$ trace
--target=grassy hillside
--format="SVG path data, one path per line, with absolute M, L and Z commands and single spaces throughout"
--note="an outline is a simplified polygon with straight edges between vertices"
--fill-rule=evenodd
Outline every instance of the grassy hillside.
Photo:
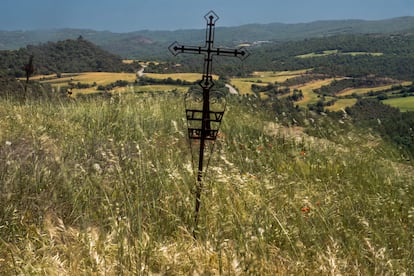
M 0 274 L 42 274 L 53 275 L 86 274 L 246 274 L 266 275 L 307 274 L 414 274 L 413 230 L 414 220 L 414 171 L 412 165 L 398 162 L 398 155 L 376 135 L 353 127 L 345 116 L 338 121 L 313 115 L 310 111 L 302 114 L 305 127 L 285 127 L 281 123 L 294 123 L 286 114 L 279 115 L 250 98 L 230 98 L 220 137 L 205 180 L 197 241 L 192 238 L 195 181 L 188 147 L 183 99 L 176 95 L 121 94 L 110 99 L 81 100 L 65 102 L 27 101 L 23 104 L 4 99 L 0 100 L 0 265 Z

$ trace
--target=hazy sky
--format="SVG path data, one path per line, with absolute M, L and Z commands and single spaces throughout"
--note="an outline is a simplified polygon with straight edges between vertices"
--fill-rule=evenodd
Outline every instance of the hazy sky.
M 389 18 L 401 16 L 414 16 L 414 0 L 247 0 L 115 0 L 0 0 L 0 30 L 21 30 L 63 28 L 86 28 L 98 30 L 107 30 L 115 32 L 125 32 L 148 29 L 153 30 L 199 29 L 204 27 L 205 23 L 203 16 L 210 10 L 214 10 L 220 18 L 217 26 L 233 26 L 254 23 L 269 23 L 273 22 L 288 23 L 298 23 L 332 19 L 361 19 L 372 20 Z

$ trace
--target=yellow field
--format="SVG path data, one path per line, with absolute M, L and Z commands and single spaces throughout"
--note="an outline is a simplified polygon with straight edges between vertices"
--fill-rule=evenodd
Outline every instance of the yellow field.
M 148 73 L 144 73 L 144 76 L 151 78 L 158 79 L 165 79 L 170 78 L 174 80 L 176 80 L 178 79 L 187 81 L 192 82 L 198 81 L 202 79 L 202 74 L 200 73 L 182 73 L 166 74 Z M 219 76 L 217 75 L 213 75 L 213 79 L 216 80 L 218 80 Z
M 130 82 L 134 82 L 137 77 L 135 73 L 123 73 L 101 72 L 88 72 L 84 73 L 79 73 L 75 74 L 71 73 L 63 73 L 61 78 L 57 78 L 56 74 L 46 75 L 38 75 L 31 78 L 35 80 L 39 80 L 44 83 L 48 83 L 58 89 L 63 86 L 67 86 L 71 83 L 75 83 L 79 82 L 84 84 L 88 84 L 107 85 L 118 80 L 124 80 Z M 282 82 L 287 79 L 295 77 L 305 73 L 310 70 L 298 70 L 296 71 L 288 71 L 274 72 L 270 71 L 254 72 L 250 78 L 236 78 L 231 80 L 231 84 L 239 90 L 240 94 L 251 94 L 251 84 L 261 85 L 265 86 L 267 83 Z M 202 73 L 181 73 L 167 74 L 145 73 L 145 76 L 156 79 L 165 79 L 170 78 L 175 80 L 179 79 L 191 82 L 199 81 L 202 77 Z M 186 87 L 163 85 L 153 85 L 133 89 L 157 91 L 164 89 L 170 90 L 177 89 L 187 91 Z M 73 89 L 73 94 L 82 93 L 93 93 L 98 91 L 94 88 L 87 88 L 85 89 Z M 125 90 L 129 90 L 133 88 L 116 88 L 116 92 Z M 125 63 L 131 63 L 135 60 L 124 60 Z M 217 80 L 220 77 L 217 75 L 213 75 L 213 79 Z M 261 83 L 256 82 L 261 80 Z
M 57 78 L 55 74 L 54 75 L 44 76 L 45 75 L 35 77 L 32 79 L 40 79 L 45 78 L 44 83 L 48 83 L 55 87 L 58 87 L 62 85 L 66 85 L 70 82 L 76 83 L 79 82 L 87 84 L 93 84 L 94 82 L 98 85 L 106 85 L 114 82 L 118 80 L 124 80 L 130 82 L 134 82 L 136 79 L 136 73 L 123 73 L 101 72 L 85 72 L 87 73 L 73 74 L 62 74 L 62 78 Z
M 116 88 L 110 91 L 110 92 L 114 93 L 137 92 L 159 92 L 163 91 L 166 92 L 170 92 L 176 90 L 180 92 L 184 93 L 188 91 L 188 87 L 183 86 L 171 85 L 146 85 L 142 86 L 136 86 L 118 87 L 114 87 Z M 77 89 L 72 89 L 73 96 L 76 96 L 78 94 L 89 94 L 93 93 L 102 92 L 103 91 L 96 90 L 95 87 L 91 87 L 93 88 Z
M 336 54 L 340 51 L 337 50 L 327 50 L 320 53 L 314 53 L 314 52 L 306 54 L 295 56 L 298 58 L 306 58 L 319 57 L 331 55 Z
M 124 87 L 118 87 L 114 89 L 114 92 L 120 93 L 125 92 L 160 92 L 164 91 L 165 92 L 169 92 L 175 90 L 184 93 L 188 91 L 188 87 L 183 86 L 171 85 L 144 85 L 144 86 Z
M 336 101 L 334 105 L 326 107 L 327 110 L 332 111 L 339 111 L 347 107 L 350 107 L 354 105 L 357 101 L 358 100 L 353 98 L 351 99 L 340 99 Z
M 122 63 L 127 64 L 131 64 L 136 61 L 134 60 L 122 60 Z
M 58 89 L 62 86 L 68 86 L 69 82 L 75 83 L 79 82 L 87 84 L 93 84 L 94 82 L 98 85 L 107 85 L 118 80 L 124 80 L 129 82 L 133 82 L 137 79 L 136 74 L 132 73 L 122 73 L 100 72 L 86 72 L 88 73 L 72 74 L 62 74 L 62 78 L 57 78 L 56 74 L 50 75 L 40 75 L 33 78 L 39 80 L 45 79 L 42 82 L 51 84 L 54 87 Z M 139 86 L 117 87 L 111 92 L 144 92 L 167 91 L 177 90 L 181 92 L 186 92 L 189 87 L 172 85 L 146 85 L 144 86 Z M 166 79 L 170 77 L 174 79 L 180 79 L 190 81 L 196 81 L 201 79 L 201 74 L 145 74 L 152 78 Z M 86 94 L 100 92 L 94 87 L 81 89 L 72 89 L 73 95 L 80 94 Z
M 344 55 L 349 55 L 354 56 L 365 55 L 376 56 L 380 56 L 384 55 L 383 53 L 379 52 L 347 52 L 345 53 L 341 53 Z
M 285 71 L 257 71 L 252 73 L 252 76 L 259 77 L 263 78 L 264 77 L 287 76 L 291 76 L 293 75 L 295 76 L 303 74 L 312 70 L 313 69 L 301 69 L 303 70 Z
M 251 89 L 251 85 L 255 82 L 250 82 L 245 80 L 234 78 L 235 79 L 231 79 L 230 84 L 238 90 L 240 95 L 253 94 L 254 94 Z M 266 86 L 268 84 L 266 83 L 256 83 L 254 84 Z
M 101 72 L 85 72 L 87 73 L 71 74 L 62 74 L 62 78 L 57 78 L 56 74 L 50 75 L 41 75 L 33 77 L 32 79 L 40 80 L 44 79 L 43 82 L 51 84 L 53 86 L 59 86 L 63 84 L 67 85 L 70 81 L 76 83 L 79 82 L 89 84 L 93 84 L 94 82 L 98 85 L 106 85 L 114 82 L 118 80 L 124 80 L 130 82 L 134 82 L 137 77 L 135 73 L 123 73 Z M 156 79 L 164 79 L 171 78 L 175 80 L 178 79 L 184 80 L 192 82 L 201 80 L 203 74 L 197 73 L 185 73 L 165 74 L 145 73 L 145 76 Z M 213 74 L 213 79 L 217 80 L 218 76 Z
M 382 56 L 383 54 L 384 53 L 376 52 L 341 52 L 338 50 L 327 50 L 320 53 L 314 53 L 316 52 L 295 56 L 298 58 L 310 58 L 327 56 L 332 55 L 343 55 L 358 56 L 362 55 L 377 56 Z
M 299 90 L 302 90 L 303 95 L 303 99 L 297 102 L 299 106 L 305 106 L 308 104 L 313 104 L 317 102 L 318 100 L 318 94 L 314 93 L 313 90 L 329 84 L 333 81 L 336 80 L 340 80 L 337 78 L 329 78 L 327 79 L 315 81 L 310 82 L 304 85 L 297 86 L 293 87 Z
M 32 79 L 51 84 L 54 88 L 59 89 L 63 86 L 67 86 L 71 83 L 96 84 L 96 86 L 89 88 L 72 90 L 73 95 L 101 92 L 95 89 L 100 85 L 107 85 L 118 80 L 123 80 L 133 83 L 137 78 L 136 73 L 89 72 L 76 74 L 64 73 L 61 78 L 57 78 L 56 74 L 48 75 L 40 75 L 32 77 Z M 230 80 L 230 84 L 236 88 L 241 95 L 248 94 L 252 94 L 251 85 L 253 84 L 265 87 L 268 83 L 283 82 L 287 79 L 297 77 L 307 72 L 312 69 L 306 70 L 288 71 L 274 72 L 270 71 L 254 72 L 251 77 L 245 78 L 234 78 Z M 328 78 L 328 79 L 313 81 L 302 85 L 292 86 L 290 90 L 297 89 L 302 91 L 304 98 L 296 103 L 302 107 L 318 102 L 318 95 L 312 91 L 322 86 L 330 84 L 335 78 Z M 155 85 L 135 86 L 131 85 L 126 87 L 116 87 L 112 92 L 118 93 L 127 92 L 147 92 L 170 91 L 176 90 L 184 93 L 189 89 L 185 86 L 169 85 Z M 199 81 L 203 75 L 199 73 L 185 73 L 165 74 L 145 73 L 145 76 L 156 79 L 179 79 L 192 82 Z M 370 88 L 347 89 L 338 94 L 338 96 L 344 96 L 354 94 L 363 94 L 372 91 L 380 91 L 390 89 L 393 85 L 387 85 Z M 340 99 L 332 106 L 326 108 L 329 110 L 340 110 L 345 107 L 353 105 L 356 101 L 355 99 Z M 412 85 L 412 82 L 402 82 L 401 85 L 406 86 Z M 265 93 L 260 93 L 260 97 L 264 99 L 267 97 Z M 219 77 L 215 75 L 213 77 L 216 81 Z M 336 80 L 340 80 L 343 78 L 336 78 Z M 128 63 L 134 61 L 124 61 Z
M 33 80 L 40 80 L 52 78 L 56 78 L 56 74 L 51 74 L 49 75 L 36 75 L 31 77 L 30 79 Z M 20 80 L 24 80 L 26 78 L 19 78 Z M 66 74 L 61 74 L 64 75 Z
M 338 94 L 338 96 L 345 96 L 354 94 L 365 94 L 372 91 L 372 92 L 376 92 L 380 91 L 387 90 L 391 89 L 395 84 L 391 85 L 388 85 L 375 87 L 367 88 L 357 88 L 353 89 L 353 88 L 346 89 Z M 408 86 L 412 84 L 412 82 L 403 82 L 399 84 L 403 86 Z
M 252 77 L 244 78 L 238 78 L 238 80 L 246 81 L 248 82 L 255 83 L 258 81 L 260 81 L 264 83 L 268 83 L 283 82 L 291 78 L 297 77 L 307 72 L 309 70 L 298 70 L 294 71 L 283 71 L 275 72 L 269 71 L 257 72 L 253 72 Z
M 246 94 L 253 94 L 253 91 L 251 89 L 251 85 L 253 84 L 261 86 L 265 86 L 269 84 L 267 83 L 283 82 L 291 78 L 297 77 L 309 71 L 309 69 L 303 69 L 305 70 L 287 71 L 279 71 L 275 72 L 271 71 L 267 71 L 253 72 L 252 77 L 242 78 L 232 78 L 230 81 L 232 86 L 238 89 L 238 90 L 241 95 Z

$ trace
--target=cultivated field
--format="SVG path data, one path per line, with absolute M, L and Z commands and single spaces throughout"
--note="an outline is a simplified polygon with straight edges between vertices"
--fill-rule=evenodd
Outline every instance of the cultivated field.
M 252 84 L 265 86 L 269 84 L 267 83 L 283 82 L 291 78 L 297 77 L 305 73 L 310 70 L 298 70 L 294 71 L 286 71 L 276 72 L 268 71 L 254 72 L 251 77 L 245 78 L 232 78 L 230 82 L 232 86 L 234 86 L 239 92 L 239 93 L 243 95 L 248 94 L 254 94 L 251 88 Z
M 365 88 L 352 88 L 346 89 L 343 91 L 337 94 L 339 96 L 345 96 L 354 94 L 358 95 L 362 95 L 370 92 L 374 92 L 390 90 L 392 87 L 396 85 L 397 84 L 391 84 L 393 85 L 388 85 L 375 87 Z M 402 82 L 398 84 L 404 86 L 408 86 L 412 84 L 412 82 Z
M 306 106 L 309 104 L 313 104 L 317 102 L 319 98 L 317 94 L 312 91 L 325 85 L 329 85 L 332 81 L 337 80 L 339 79 L 337 78 L 329 78 L 327 79 L 319 80 L 310 82 L 304 85 L 297 86 L 293 87 L 295 88 L 302 91 L 303 95 L 303 99 L 297 102 L 300 106 Z
M 61 86 L 62 84 L 66 85 L 70 82 L 76 83 L 79 82 L 89 84 L 97 83 L 95 84 L 100 85 L 106 85 L 114 82 L 118 80 L 124 80 L 130 82 L 134 82 L 137 78 L 136 74 L 132 73 L 124 73 L 102 72 L 85 72 L 87 73 L 71 74 L 69 73 L 61 75 L 63 76 L 59 78 L 54 75 L 45 75 L 33 77 L 32 79 L 37 79 L 41 80 L 44 79 L 42 82 L 48 83 L 56 87 Z
M 400 97 L 402 98 L 398 98 L 388 99 L 383 101 L 384 103 L 398 108 L 402 111 L 414 111 L 414 97 Z
M 185 80 L 191 82 L 193 82 L 201 80 L 202 76 L 202 74 L 198 73 L 183 73 L 165 74 L 145 73 L 145 76 L 156 79 L 166 79 L 170 78 L 174 80 L 180 79 L 181 80 Z M 213 79 L 215 80 L 219 79 L 217 75 L 213 75 Z
M 145 85 L 141 86 L 133 86 L 121 87 L 117 87 L 112 91 L 117 93 L 132 92 L 166 92 L 177 91 L 183 93 L 187 92 L 188 91 L 188 87 L 176 85 Z
M 73 95 L 80 94 L 98 93 L 97 86 L 110 84 L 120 80 L 126 81 L 132 84 L 125 87 L 115 87 L 111 92 L 146 92 L 177 91 L 185 93 L 189 88 L 185 86 L 173 85 L 143 85 L 145 86 L 133 85 L 137 78 L 136 74 L 132 73 L 89 72 L 87 73 L 73 74 L 67 73 L 58 78 L 56 75 L 48 75 L 36 76 L 31 78 L 51 85 L 58 90 L 64 87 L 79 83 L 92 85 L 95 84 L 93 87 L 80 89 L 76 88 L 72 89 Z M 274 72 L 270 71 L 254 72 L 251 77 L 245 78 L 232 78 L 229 83 L 238 90 L 241 95 L 254 94 L 251 88 L 252 84 L 263 86 L 277 82 L 281 83 L 291 78 L 298 77 L 310 71 L 311 70 L 298 70 L 296 71 L 290 71 Z M 297 89 L 302 91 L 304 98 L 296 103 L 300 106 L 305 107 L 309 104 L 315 104 L 320 98 L 312 91 L 325 85 L 329 85 L 334 79 L 331 78 L 327 79 L 313 81 L 304 84 L 290 87 L 291 90 Z M 145 76 L 150 78 L 163 80 L 170 79 L 175 80 L 179 79 L 191 82 L 195 82 L 201 79 L 201 74 L 197 73 L 186 73 L 164 74 L 145 73 Z M 395 84 L 382 86 L 366 88 L 347 88 L 336 96 L 363 95 L 369 92 L 389 91 Z M 337 101 L 336 105 L 327 107 L 328 110 L 340 110 L 347 106 L 355 104 L 355 100 L 347 100 L 343 99 Z M 410 100 L 405 103 L 403 99 L 390 101 L 399 105 L 401 101 L 403 110 L 411 110 L 413 107 Z M 398 85 L 406 86 L 410 86 L 413 82 L 402 82 Z M 267 98 L 266 93 L 259 93 L 262 100 Z M 219 76 L 215 75 L 212 77 L 217 80 Z M 337 81 L 342 78 L 336 78 Z
M 330 106 L 327 106 L 326 109 L 330 111 L 338 111 L 343 110 L 347 107 L 350 107 L 354 105 L 357 101 L 357 99 L 340 99 L 336 101 L 334 105 Z
M 383 54 L 384 53 L 374 52 L 342 52 L 338 50 L 326 50 L 319 53 L 314 53 L 316 52 L 295 56 L 298 58 L 311 58 L 327 56 L 332 55 L 342 55 L 359 56 L 363 55 L 376 56 L 382 56 Z

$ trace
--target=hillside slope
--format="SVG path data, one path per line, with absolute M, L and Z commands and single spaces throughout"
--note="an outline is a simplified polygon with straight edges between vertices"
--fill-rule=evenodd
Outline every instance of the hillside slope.
M 172 274 L 299 275 L 306 274 L 381 275 L 412 274 L 414 270 L 413 234 L 414 216 L 414 177 L 412 164 L 402 163 L 395 151 L 373 132 L 352 127 L 346 117 L 336 120 L 306 112 L 302 114 L 307 125 L 300 127 L 287 116 L 259 106 L 260 102 L 247 97 L 230 99 L 217 146 L 205 178 L 197 240 L 192 239 L 195 179 L 188 146 L 183 99 L 174 95 L 147 96 L 130 94 L 109 100 L 101 99 L 54 104 L 27 101 L 24 105 L 1 99 L 0 111 L 0 152 L 0 274 L 47 274 L 54 275 L 87 274 Z M 290 122 L 291 127 L 282 126 L 283 121 Z

